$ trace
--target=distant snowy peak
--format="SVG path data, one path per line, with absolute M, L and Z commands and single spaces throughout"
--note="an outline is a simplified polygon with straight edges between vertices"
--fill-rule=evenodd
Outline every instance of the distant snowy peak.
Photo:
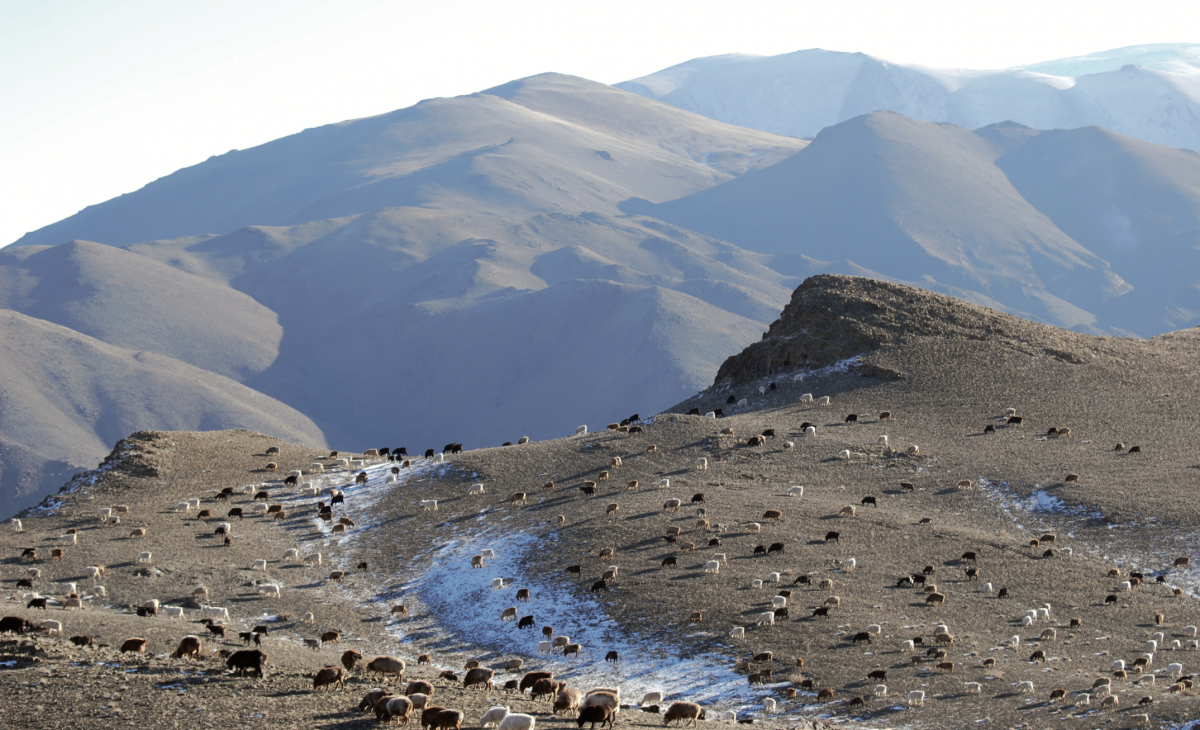
M 1020 68 L 1000 70 L 941 69 L 892 62 L 865 54 L 810 49 L 774 56 L 725 55 L 693 60 L 616 86 L 723 122 L 798 137 L 813 137 L 823 128 L 878 110 L 894 111 L 921 121 L 948 122 L 972 129 L 1009 120 L 1040 129 L 1064 129 L 1098 126 L 1158 144 L 1200 150 L 1200 45 L 1177 44 L 1134 47 Z
M 1190 74 L 1200 74 L 1200 44 L 1179 43 L 1175 44 L 1152 44 L 1132 46 L 1078 56 L 1048 61 L 1017 67 L 1022 70 L 1057 76 L 1081 76 L 1115 71 L 1129 65 L 1173 73 Z

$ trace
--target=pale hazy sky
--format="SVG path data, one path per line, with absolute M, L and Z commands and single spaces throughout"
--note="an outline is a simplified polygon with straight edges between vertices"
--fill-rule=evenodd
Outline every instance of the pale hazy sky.
M 1189 1 L 963 0 L 772 2 L 750 0 L 657 2 L 641 0 L 503 2 L 499 0 L 207 0 L 200 2 L 161 0 L 0 0 L 0 247 L 24 234 L 218 153 L 250 147 L 313 126 L 387 112 L 427 98 L 468 93 L 541 72 L 558 71 L 608 83 L 628 80 L 695 57 L 737 52 L 770 55 L 808 48 L 865 52 L 894 61 L 946 67 L 1001 68 L 1138 44 L 1191 41 L 1200 23 L 1200 3 Z

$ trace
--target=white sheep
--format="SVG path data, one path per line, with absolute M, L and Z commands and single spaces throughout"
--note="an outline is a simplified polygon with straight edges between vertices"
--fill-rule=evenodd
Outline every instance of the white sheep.
M 1200 649 L 1200 640 L 1194 639 L 1189 639 L 1184 645 L 1186 650 L 1195 650 Z
M 149 551 L 143 551 L 138 554 L 137 562 L 140 564 L 148 564 L 152 562 L 152 553 Z
M 907 452 L 910 456 L 916 457 L 920 457 L 920 450 L 919 445 L 914 444 L 910 446 Z
M 1023 681 L 1017 684 L 1017 692 L 1024 694 L 1034 694 L 1035 690 L 1033 682 L 1029 681 Z
M 773 572 L 768 575 L 767 581 L 779 583 L 781 579 L 781 573 L 777 572 Z
M 475 495 L 481 495 L 485 493 L 485 484 L 479 483 L 471 486 L 468 494 Z
M 772 714 L 776 712 L 777 706 L 776 700 L 768 697 L 763 699 L 764 712 L 768 714 Z
M 866 631 L 873 636 L 877 636 L 882 633 L 882 629 L 881 625 L 877 624 L 868 625 Z
M 1143 674 L 1136 680 L 1137 684 L 1142 685 L 1148 684 L 1153 686 L 1155 683 L 1155 678 L 1153 674 Z
M 185 513 L 190 511 L 190 505 L 186 502 L 179 502 L 173 507 L 172 511 L 175 512 L 185 512 Z
M 787 496 L 792 497 L 802 497 L 804 493 L 804 486 L 791 486 L 787 493 Z
M 257 592 L 261 595 L 268 597 L 275 597 L 277 598 L 281 596 L 281 589 L 279 585 L 267 583 L 257 586 Z
M 91 595 L 98 597 L 106 597 L 106 590 L 105 586 L 99 585 L 93 587 L 90 591 Z
M 639 704 L 642 707 L 647 707 L 653 705 L 661 704 L 663 696 L 661 692 L 647 692 L 643 697 Z
M 49 634 L 56 634 L 61 637 L 62 635 L 63 627 L 62 623 L 56 620 L 45 620 L 40 623 L 41 628 Z
M 815 427 L 810 425 L 811 426 L 806 427 L 803 434 L 807 437 L 814 436 L 816 435 L 816 431 Z
M 229 620 L 228 608 L 214 606 L 202 605 L 201 610 L 204 615 L 208 618 Z
M 1041 640 L 1048 641 L 1055 641 L 1057 638 L 1057 632 L 1055 628 L 1048 628 L 1043 630 L 1040 636 Z
M 783 596 L 777 595 L 772 598 L 772 608 L 784 608 L 787 604 L 787 598 Z
M 398 483 L 397 475 L 393 474 L 388 474 L 385 478 L 385 485 L 393 485 Z
M 1182 643 L 1178 640 L 1173 640 L 1171 646 L 1171 650 L 1174 651 L 1180 650 L 1182 647 Z
M 510 712 L 510 707 L 492 707 L 483 714 L 479 722 L 481 727 L 486 728 L 491 725 L 498 725 Z
M 881 698 L 886 698 L 888 689 L 886 685 L 881 684 L 874 687 L 873 692 L 873 696 Z
M 190 509 L 199 509 L 201 502 L 200 498 L 190 498 L 186 501 Z
M 59 589 L 64 595 L 68 595 L 73 593 L 77 593 L 77 586 L 75 582 L 61 582 L 59 585 Z
M 1144 643 L 1144 651 L 1149 652 L 1156 652 L 1158 648 L 1158 642 L 1154 640 L 1149 640 Z
M 506 714 L 497 727 L 497 730 L 533 730 L 535 721 L 532 714 L 524 714 L 520 712 L 515 712 L 510 714 Z
M 1040 620 L 1049 620 L 1050 616 L 1049 610 L 1046 608 L 1038 608 L 1037 611 L 1037 618 Z
M 480 554 L 484 558 L 488 559 L 492 559 L 496 558 L 496 553 L 494 549 L 482 549 Z
M 763 586 L 763 581 L 760 579 L 753 579 L 750 586 L 754 589 L 761 589 Z
M 822 396 L 817 402 L 817 404 L 823 406 L 827 406 L 831 404 L 830 396 Z
M 966 692 L 970 694 L 981 694 L 982 690 L 982 685 L 977 682 L 968 682 L 964 684 Z
M 1164 642 L 1164 636 L 1163 632 L 1156 632 L 1151 635 L 1151 639 L 1155 641 L 1160 643 L 1160 644 Z
M 518 439 L 517 444 L 522 445 L 528 444 L 530 442 L 530 438 L 527 436 L 523 436 Z
M 1027 627 L 1034 623 L 1035 619 L 1027 615 L 1022 618 L 1021 623 L 1022 627 Z
M 920 690 L 909 691 L 907 697 L 907 704 L 910 706 L 914 705 L 923 706 L 925 697 L 925 692 Z
M 253 561 L 250 569 L 253 571 L 258 571 L 267 572 L 268 568 L 267 560 L 263 559 L 257 559 Z
M 983 592 L 992 593 L 994 589 L 993 588 L 993 584 L 989 582 L 990 583 L 985 583 L 982 587 Z
M 538 654 L 549 654 L 551 651 L 551 642 L 547 641 L 540 641 L 538 644 Z
M 103 508 L 98 511 L 97 516 L 98 520 L 102 522 L 107 520 L 112 514 L 111 508 Z
M 758 390 L 760 394 L 760 396 L 765 395 L 767 390 L 765 386 L 759 386 Z
M 77 533 L 72 533 L 60 536 L 56 538 L 56 541 L 61 544 L 73 545 L 77 545 Z
M 306 612 L 302 617 L 301 622 L 307 624 L 311 624 L 315 623 L 315 615 L 311 612 Z
M 794 448 L 795 444 L 791 441 L 784 441 L 783 446 L 784 450 L 790 450 Z
M 184 618 L 184 608 L 176 606 L 162 606 L 162 612 L 163 616 L 169 618 Z
M 748 399 L 741 399 L 736 403 L 736 408 L 740 409 L 748 406 Z
M 814 400 L 813 394 L 809 393 L 801 395 L 800 402 L 810 402 Z
M 774 611 L 761 612 L 756 622 L 758 626 L 769 625 L 767 626 L 774 625 Z
M 903 640 L 900 645 L 900 651 L 913 651 L 915 647 L 915 644 L 913 640 Z
M 658 481 L 655 486 L 658 488 L 670 488 L 670 478 L 663 478 Z
M 504 586 L 504 582 L 503 578 L 494 578 L 492 582 L 492 589 L 502 589 Z
M 101 572 L 99 568 L 95 566 L 86 566 L 84 570 L 85 577 L 95 580 L 99 579 L 101 575 Z
M 337 467 L 344 468 L 349 468 L 350 464 L 350 460 L 347 458 L 338 458 L 335 463 Z
M 851 457 L 851 452 L 848 450 L 842 450 L 839 454 L 839 458 L 845 460 L 849 460 Z
M 734 639 L 745 639 L 745 631 L 744 627 L 734 627 L 731 632 L 730 637 Z
M 1170 663 L 1167 668 L 1167 673 L 1171 676 L 1177 678 L 1182 676 L 1184 667 L 1182 663 Z
M 256 502 L 250 505 L 250 510 L 255 513 L 261 513 L 266 514 L 269 510 L 269 505 L 263 502 Z
M 744 527 L 748 533 L 761 533 L 761 524 L 756 522 L 751 522 L 749 523 L 745 523 Z
M 20 533 L 24 532 L 23 524 L 21 520 L 16 518 L 12 518 L 11 521 L 14 531 Z
M 588 432 L 588 427 L 585 425 L 580 425 L 575 431 L 575 435 L 578 436 L 586 435 Z
M 695 465 L 697 469 L 702 470 L 708 470 L 708 462 L 707 458 L 702 457 L 697 459 L 696 460 Z
M 708 418 L 712 418 L 715 419 L 716 415 L 715 411 L 710 411 L 706 413 L 705 412 L 704 417 Z
M 318 566 L 322 565 L 322 556 L 320 552 L 308 555 L 303 557 L 302 561 L 305 566 Z
M 737 719 L 737 711 L 730 710 L 722 713 L 721 717 L 721 721 L 727 723 L 736 723 Z
M 1183 631 L 1185 634 L 1187 636 L 1195 638 L 1197 636 L 1198 630 L 1196 626 L 1188 626 L 1184 627 Z
M 40 579 L 42 574 L 40 568 L 28 568 L 26 571 L 28 577 L 32 579 Z
M 298 548 L 290 548 L 285 551 L 282 558 L 284 562 L 299 562 L 300 554 Z
M 854 572 L 857 566 L 857 562 L 855 558 L 849 558 L 843 563 L 843 568 L 844 572 Z
M 438 507 L 437 500 L 421 500 L 419 504 L 422 507 L 423 511 L 437 511 Z
M 704 572 L 714 574 L 719 573 L 720 563 L 715 560 L 710 560 L 705 563 L 704 568 Z
M 1009 640 L 1010 646 L 1015 649 L 1019 647 L 1020 643 L 1020 637 L 1017 635 L 1013 635 Z
M 880 435 L 877 440 L 878 444 L 882 446 L 888 446 L 888 435 Z
M 301 486 L 299 492 L 301 496 L 316 496 L 321 492 L 318 488 L 310 483 L 306 483 Z
M 1124 660 L 1115 660 L 1110 666 L 1110 672 L 1124 671 L 1126 668 L 1126 664 Z

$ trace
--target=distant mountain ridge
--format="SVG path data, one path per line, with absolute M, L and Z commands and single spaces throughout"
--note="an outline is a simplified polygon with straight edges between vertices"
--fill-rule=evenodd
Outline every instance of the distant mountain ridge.
M 1132 47 L 1005 70 L 942 69 L 895 63 L 863 53 L 847 53 L 812 49 L 768 57 L 733 55 L 695 59 L 637 79 L 619 83 L 617 87 L 731 124 L 800 137 L 813 137 L 822 129 L 874 111 L 890 110 L 921 121 L 952 123 L 972 129 L 1009 120 L 1040 129 L 1070 129 L 1095 125 L 1157 144 L 1200 150 L 1200 44 L 1161 44 Z
M 462 97 L 432 100 L 375 118 L 335 124 L 206 161 L 35 232 L 0 252 L 0 308 L 13 342 L 0 359 L 0 495 L 8 505 L 36 500 L 73 469 L 94 464 L 117 438 L 135 430 L 249 428 L 298 442 L 337 448 L 492 446 L 524 436 L 541 440 L 667 407 L 709 385 L 724 360 L 758 340 L 807 276 L 846 273 L 921 287 L 1007 313 L 1092 333 L 1150 335 L 1200 322 L 1200 155 L 1092 128 L 1044 132 L 1007 121 L 974 130 L 874 111 L 822 130 L 812 142 L 730 125 L 603 84 L 547 73 Z

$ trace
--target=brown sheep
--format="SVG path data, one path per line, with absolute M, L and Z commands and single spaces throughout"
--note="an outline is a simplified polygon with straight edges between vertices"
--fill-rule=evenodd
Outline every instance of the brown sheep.
M 511 495 L 509 500 L 510 504 L 520 504 L 524 505 L 527 504 L 525 492 L 516 492 Z
M 418 656 L 417 663 L 418 665 L 425 664 L 431 664 L 431 655 L 426 653 Z
M 554 675 L 548 671 L 532 671 L 526 673 L 522 678 L 518 687 L 519 692 L 523 694 L 528 689 L 532 688 L 535 682 L 541 679 L 552 679 Z
M 517 658 L 506 661 L 504 669 L 508 672 L 513 672 L 520 671 L 523 666 L 523 659 Z
M 639 491 L 639 480 L 630 480 L 627 485 L 627 491 Z
M 144 539 L 146 536 L 146 532 L 145 528 L 137 528 L 132 530 L 128 538 L 135 539 Z
M 944 594 L 934 592 L 927 595 L 925 601 L 927 605 L 939 606 L 944 604 L 946 597 Z
M 1176 557 L 1173 563 L 1173 567 L 1180 568 L 1187 568 L 1190 564 L 1190 558 L 1185 556 Z
M 428 706 L 422 711 L 421 724 L 423 728 L 430 727 L 438 713 L 445 710 L 446 708 L 439 706 Z
M 124 641 L 119 650 L 123 653 L 136 653 L 144 655 L 147 642 L 147 639 L 143 638 L 131 638 Z
M 382 698 L 376 706 L 377 719 L 383 722 L 389 722 L 394 718 L 398 718 L 401 724 L 407 725 L 410 719 L 410 714 L 415 705 L 408 697 L 395 697 L 389 696 Z
M 615 516 L 620 517 L 619 512 L 620 508 L 619 503 L 614 502 L 607 505 L 606 516 Z
M 450 709 L 444 709 L 439 712 L 433 717 L 429 727 L 433 730 L 440 730 L 444 728 L 449 728 L 455 730 L 460 730 L 464 717 L 463 712 Z
M 199 637 L 192 635 L 184 636 L 172 656 L 174 658 L 181 658 L 188 656 L 199 659 L 202 648 L 202 643 Z M 144 639 L 143 642 L 143 651 L 144 649 Z
M 352 672 L 360 666 L 363 658 L 362 654 L 353 650 L 347 650 L 342 655 L 340 661 L 347 672 Z
M 597 476 L 597 481 L 609 481 L 609 471 L 600 471 Z
M 575 688 L 567 688 L 560 691 L 555 700 L 552 714 L 556 714 L 560 710 L 566 712 L 579 711 L 579 707 L 582 700 L 582 694 L 580 690 Z M 608 707 L 598 706 L 603 708 L 607 714 Z
M 697 726 L 697 720 L 706 720 L 706 715 L 705 710 L 695 703 L 689 702 L 674 702 L 668 709 L 664 717 L 664 726 L 668 725 L 674 720 L 681 726 L 689 724 L 694 727 Z
M 65 557 L 65 550 L 61 548 L 53 548 L 51 551 L 51 560 L 54 561 L 61 562 Z
M 278 465 L 274 462 L 268 462 L 264 468 L 265 471 L 269 471 L 273 472 L 278 470 Z
M 494 669 L 477 667 L 469 670 L 465 676 L 463 685 L 464 689 L 475 686 L 479 686 L 484 689 L 489 690 L 493 688 Z
M 397 682 L 403 682 L 403 673 L 405 669 L 405 663 L 403 660 L 389 656 L 381 656 L 374 659 L 366 665 L 367 672 L 376 672 L 385 675 L 385 681 L 387 675 L 395 674 Z
M 936 665 L 936 668 L 940 671 L 944 671 L 948 673 L 953 673 L 955 669 L 955 665 L 954 662 L 941 662 Z
M 319 670 L 314 677 L 313 684 L 313 691 L 317 691 L 321 686 L 331 685 L 344 691 L 344 684 L 345 670 L 340 667 L 327 666 Z
M 401 604 L 392 607 L 390 611 L 390 615 L 395 615 L 399 614 L 407 617 L 409 615 L 407 611 L 406 605 Z
M 820 702 L 830 701 L 833 700 L 835 695 L 833 690 L 829 688 L 824 688 L 819 691 L 817 697 L 817 701 Z
M 536 700 L 543 697 L 554 699 L 560 690 L 558 684 L 555 680 L 548 678 L 543 678 L 536 681 L 531 688 L 531 699 Z
M 703 612 L 699 611 L 692 611 L 689 620 L 693 623 L 700 623 L 703 619 Z
M 405 696 L 411 696 L 415 694 L 422 694 L 428 697 L 432 697 L 435 691 L 434 686 L 428 682 L 420 680 L 416 680 L 408 683 L 404 691 Z
M 770 520 L 768 521 L 782 522 L 782 512 L 778 510 L 768 510 L 764 512 L 762 519 L 765 521 Z

